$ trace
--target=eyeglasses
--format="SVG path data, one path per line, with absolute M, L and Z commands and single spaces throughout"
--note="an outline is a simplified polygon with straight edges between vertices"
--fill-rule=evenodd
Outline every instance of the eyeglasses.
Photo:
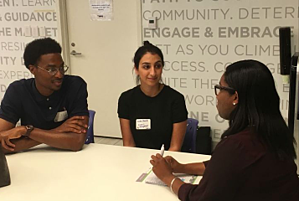
M 37 66 L 38 68 L 43 70 L 47 72 L 52 76 L 56 75 L 58 71 L 61 71 L 59 72 L 63 74 L 70 68 L 66 65 L 62 65 L 64 66 L 58 67 L 60 68 L 52 67 L 48 69 L 45 69 L 41 67 Z
M 215 85 L 214 87 L 215 95 L 217 96 L 220 92 L 221 90 L 225 90 L 232 94 L 234 94 L 236 90 L 230 87 L 220 86 L 222 85 Z

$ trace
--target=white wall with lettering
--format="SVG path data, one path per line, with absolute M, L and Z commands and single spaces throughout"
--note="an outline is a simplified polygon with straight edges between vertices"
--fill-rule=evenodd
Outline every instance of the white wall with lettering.
M 50 37 L 56 39 L 58 38 L 58 17 L 56 11 L 56 4 L 55 0 L 39 1 L 41 0 L 0 0 L 0 99 L 1 101 L 8 86 L 15 80 L 32 77 L 31 73 L 26 68 L 23 64 L 23 54 L 26 44 L 34 39 L 41 37 Z
M 143 39 L 148 40 L 154 44 L 158 45 L 164 53 L 166 62 L 163 74 L 163 79 L 164 83 L 169 85 L 184 94 L 190 117 L 198 119 L 200 126 L 211 126 L 212 130 L 212 137 L 214 142 L 219 141 L 222 133 L 228 127 L 228 123 L 218 116 L 216 106 L 216 100 L 213 89 L 213 85 L 217 84 L 227 65 L 234 61 L 251 58 L 259 60 L 266 64 L 273 74 L 281 100 L 281 111 L 284 117 L 287 118 L 289 84 L 283 84 L 279 73 L 280 69 L 279 48 L 279 27 L 290 26 L 295 37 L 292 38 L 293 51 L 295 51 L 298 41 L 298 0 L 262 0 L 258 1 L 242 0 L 142 0 L 142 13 Z M 157 19 L 158 28 L 153 30 L 148 29 L 148 20 L 152 17 Z
M 293 51 L 296 50 L 298 34 L 298 19 L 299 13 L 297 0 L 262 0 L 258 1 L 242 0 L 142 0 L 142 38 L 159 46 L 165 55 L 166 63 L 163 75 L 164 82 L 184 94 L 189 112 L 189 117 L 198 119 L 201 126 L 211 126 L 213 142 L 219 141 L 221 134 L 227 127 L 227 122 L 222 120 L 217 114 L 215 106 L 216 102 L 213 87 L 218 82 L 226 66 L 237 60 L 249 58 L 257 59 L 267 64 L 274 76 L 281 99 L 281 109 L 283 116 L 287 119 L 288 103 L 288 85 L 282 83 L 279 73 L 279 51 L 278 28 L 282 26 L 291 26 L 295 37 L 292 38 Z M 44 37 L 60 38 L 58 27 L 57 1 L 53 0 L 42 1 L 38 0 L 0 0 L 0 98 L 1 100 L 9 84 L 15 80 L 32 77 L 30 73 L 23 64 L 22 57 L 25 45 L 35 38 Z M 157 17 L 158 29 L 154 30 L 147 29 L 149 17 Z M 108 126 L 119 126 L 117 121 Z M 295 133 L 298 133 L 298 127 Z

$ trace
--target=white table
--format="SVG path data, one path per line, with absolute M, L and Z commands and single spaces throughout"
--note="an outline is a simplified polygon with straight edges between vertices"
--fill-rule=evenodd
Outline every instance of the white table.
M 150 165 L 149 161 L 152 154 L 159 153 L 159 150 L 144 149 L 95 144 L 91 144 L 84 147 L 82 151 L 76 152 L 66 151 L 54 149 L 44 145 L 39 146 L 33 149 L 28 151 L 7 156 L 11 179 L 11 185 L 0 189 L 0 201 L 46 201 L 99 201 L 103 200 L 108 201 L 115 201 L 130 200 L 134 201 L 161 200 L 178 200 L 176 196 L 170 192 L 168 187 L 153 185 L 135 181 L 142 173 L 149 169 Z M 211 156 L 166 151 L 164 156 L 169 155 L 173 156 L 181 162 L 196 162 L 208 160 Z

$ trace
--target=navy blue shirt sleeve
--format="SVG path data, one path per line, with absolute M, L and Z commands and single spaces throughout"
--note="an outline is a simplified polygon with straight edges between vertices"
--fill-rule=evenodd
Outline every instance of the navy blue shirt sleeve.
M 87 97 L 88 97 L 87 86 L 86 82 L 81 78 L 80 77 L 76 77 L 79 78 L 73 81 L 77 83 L 70 83 L 69 88 L 70 97 L 69 104 L 67 105 L 69 113 L 69 118 L 75 116 L 88 116 L 89 114 L 88 110 Z M 72 87 L 72 85 L 76 85 L 78 87 L 74 88 Z
M 10 84 L 3 98 L 1 103 L 0 114 L 0 118 L 12 123 L 15 124 L 19 121 L 22 108 L 22 100 L 14 95 L 19 94 L 18 88 L 16 86 L 15 82 L 11 84 Z

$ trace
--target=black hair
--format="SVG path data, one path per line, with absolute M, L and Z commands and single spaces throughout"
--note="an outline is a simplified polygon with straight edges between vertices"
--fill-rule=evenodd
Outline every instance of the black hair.
M 147 53 L 156 54 L 161 58 L 162 66 L 164 67 L 165 62 L 164 61 L 164 57 L 162 51 L 156 46 L 152 44 L 148 41 L 144 41 L 143 44 L 143 46 L 139 47 L 135 53 L 133 61 L 134 62 L 134 66 L 133 71 L 135 67 L 137 70 L 139 67 L 139 63 L 142 57 Z M 137 76 L 136 79 L 136 84 L 140 83 L 139 82 L 139 76 Z
M 31 42 L 26 46 L 23 57 L 24 59 L 25 66 L 29 69 L 29 65 L 36 65 L 42 55 L 53 53 L 57 53 L 61 54 L 61 52 L 62 50 L 60 45 L 54 40 L 50 38 L 43 38 L 41 39 L 37 39 Z
M 255 132 L 270 149 L 275 152 L 280 159 L 291 157 L 292 158 L 296 158 L 296 154 L 294 146 L 295 140 L 287 126 L 282 116 L 279 108 L 280 104 L 280 99 L 275 87 L 275 83 L 271 73 L 267 66 L 260 62 L 255 60 L 242 60 L 234 63 L 228 66 L 224 74 L 224 78 L 226 83 L 237 91 L 238 95 L 238 103 L 235 109 L 231 113 L 229 119 L 229 128 L 223 133 L 222 137 L 235 134 L 249 127 L 251 129 Z
M 152 44 L 148 41 L 144 41 L 143 46 L 139 47 L 135 53 L 133 61 L 134 61 L 135 68 L 138 69 L 139 67 L 139 63 L 142 57 L 147 53 L 156 54 L 161 58 L 162 64 L 164 67 L 164 59 L 162 51 L 156 46 Z

